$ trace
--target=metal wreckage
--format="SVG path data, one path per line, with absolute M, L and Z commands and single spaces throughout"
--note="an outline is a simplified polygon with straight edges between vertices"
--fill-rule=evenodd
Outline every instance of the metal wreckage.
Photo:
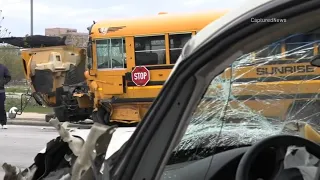
M 113 143 L 124 143 L 131 135 L 133 131 L 128 131 L 127 136 L 121 132 L 115 133 L 115 127 L 110 127 L 95 123 L 91 128 L 90 132 L 86 134 L 88 132 L 73 132 L 67 129 L 67 122 L 61 124 L 56 118 L 49 121 L 57 130 L 60 136 L 57 138 L 48 142 L 46 148 L 41 151 L 34 159 L 34 163 L 29 167 L 22 171 L 18 168 L 9 164 L 5 163 L 2 166 L 5 172 L 5 176 L 4 179 L 19 180 L 33 180 L 37 179 L 52 180 L 69 180 L 67 179 L 76 180 L 82 179 L 85 180 L 90 179 L 100 173 L 101 170 L 104 170 L 105 159 L 109 157 L 106 154 L 108 147 L 110 151 L 109 145 L 112 139 Z M 115 137 L 121 135 L 122 138 L 126 136 L 126 139 L 122 139 L 112 138 L 114 134 Z M 109 156 L 117 150 L 116 148 L 114 151 L 109 152 Z M 84 139 L 90 139 L 90 141 L 84 141 Z
M 24 109 L 32 97 L 41 106 L 45 106 L 53 108 L 55 114 L 47 114 L 46 119 L 47 123 L 53 116 L 57 118 L 62 122 L 69 121 L 71 122 L 84 120 L 90 118 L 93 109 L 90 101 L 85 101 L 86 107 L 81 108 L 75 96 L 72 96 L 78 91 L 87 92 L 88 87 L 85 81 L 84 75 L 86 62 L 86 52 L 84 47 L 87 41 L 81 40 L 74 42 L 72 34 L 63 37 L 47 36 L 35 35 L 37 36 L 0 38 L 0 42 L 6 43 L 24 49 L 20 49 L 20 55 L 22 59 L 24 73 L 31 90 L 21 95 L 21 106 L 8 115 L 11 118 L 15 118 L 16 115 L 21 115 Z

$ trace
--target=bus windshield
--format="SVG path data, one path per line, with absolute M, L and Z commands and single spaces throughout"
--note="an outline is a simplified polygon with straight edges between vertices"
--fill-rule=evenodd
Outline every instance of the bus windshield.
M 109 39 L 97 40 L 96 43 L 96 47 L 97 59 L 98 69 L 102 69 L 109 68 L 113 69 L 116 68 L 125 68 L 125 56 L 126 58 L 125 51 L 125 42 L 123 38 L 119 38 L 117 39 Z

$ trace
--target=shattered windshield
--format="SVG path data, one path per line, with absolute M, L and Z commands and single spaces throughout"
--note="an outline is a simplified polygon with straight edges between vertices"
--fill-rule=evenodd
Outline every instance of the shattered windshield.
M 318 124 L 319 118 L 320 103 L 318 100 L 318 93 L 320 89 L 320 70 L 310 64 L 310 58 L 317 54 L 319 50 L 318 45 L 319 33 L 309 33 L 307 34 L 297 34 L 286 37 L 258 50 L 244 55 L 240 57 L 222 73 L 213 79 L 192 117 L 191 123 L 181 141 L 175 150 L 177 152 L 181 150 L 219 147 L 249 145 L 257 141 L 269 136 L 281 133 L 296 133 L 294 122 L 308 122 L 312 124 Z

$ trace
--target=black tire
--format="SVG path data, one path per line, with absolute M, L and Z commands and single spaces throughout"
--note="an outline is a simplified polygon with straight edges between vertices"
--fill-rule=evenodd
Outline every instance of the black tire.
M 71 122 L 78 122 L 83 121 L 87 119 L 90 119 L 90 115 L 76 115 L 68 117 L 68 121 Z
M 32 92 L 32 96 L 38 105 L 41 106 L 43 105 L 43 103 L 41 99 L 41 95 L 38 93 L 34 92 L 33 94 Z
M 70 65 L 70 69 L 69 70 L 66 74 L 65 80 L 64 84 L 67 85 L 71 85 L 79 83 L 85 81 L 85 78 L 83 73 L 84 71 L 84 62 L 80 62 L 80 64 L 78 66 Z
M 48 122 L 52 119 L 50 118 L 54 118 L 56 116 L 53 114 L 46 114 L 45 117 L 45 121 Z
M 106 110 L 102 108 L 98 108 L 98 111 L 94 111 L 92 114 L 92 118 L 93 122 L 102 124 L 107 125 L 111 124 L 110 123 L 110 112 L 109 112 Z
M 295 121 L 295 120 L 307 122 L 313 124 L 320 125 L 320 102 L 312 102 L 308 101 L 310 102 L 299 102 L 292 105 L 288 108 L 287 116 L 286 117 L 286 121 Z
M 68 119 L 65 113 L 65 106 L 57 106 L 59 107 L 55 107 L 53 108 L 55 116 L 59 121 L 60 122 L 64 122 L 68 121 Z

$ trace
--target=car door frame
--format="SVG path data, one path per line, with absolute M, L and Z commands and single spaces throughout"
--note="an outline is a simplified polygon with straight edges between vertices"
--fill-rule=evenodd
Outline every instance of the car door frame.
M 112 179 L 130 180 L 144 180 L 159 179 L 169 158 L 172 151 L 184 133 L 191 118 L 192 113 L 195 109 L 202 98 L 199 94 L 204 94 L 213 77 L 220 73 L 241 54 L 250 52 L 260 46 L 270 43 L 278 38 L 284 36 L 288 31 L 271 34 L 269 38 L 263 38 L 263 42 L 256 42 L 253 38 L 258 38 L 259 32 L 265 30 L 265 33 L 272 28 L 271 23 L 250 23 L 251 17 L 260 18 L 276 18 L 281 19 L 293 17 L 302 12 L 309 11 L 313 8 L 317 10 L 320 6 L 320 1 L 310 1 L 284 0 L 282 1 L 269 1 L 256 7 L 239 16 L 226 26 L 216 30 L 214 34 L 211 34 L 208 39 L 197 42 L 203 35 L 204 38 L 207 29 L 198 33 L 195 38 L 192 38 L 184 48 L 181 57 L 163 88 L 143 120 L 138 126 L 136 130 L 125 146 L 123 146 L 117 155 L 118 159 L 113 166 L 111 173 Z M 245 44 L 251 44 L 239 51 L 240 47 Z M 183 56 L 188 51 L 192 52 L 191 55 Z M 280 26 L 288 26 L 288 24 Z

